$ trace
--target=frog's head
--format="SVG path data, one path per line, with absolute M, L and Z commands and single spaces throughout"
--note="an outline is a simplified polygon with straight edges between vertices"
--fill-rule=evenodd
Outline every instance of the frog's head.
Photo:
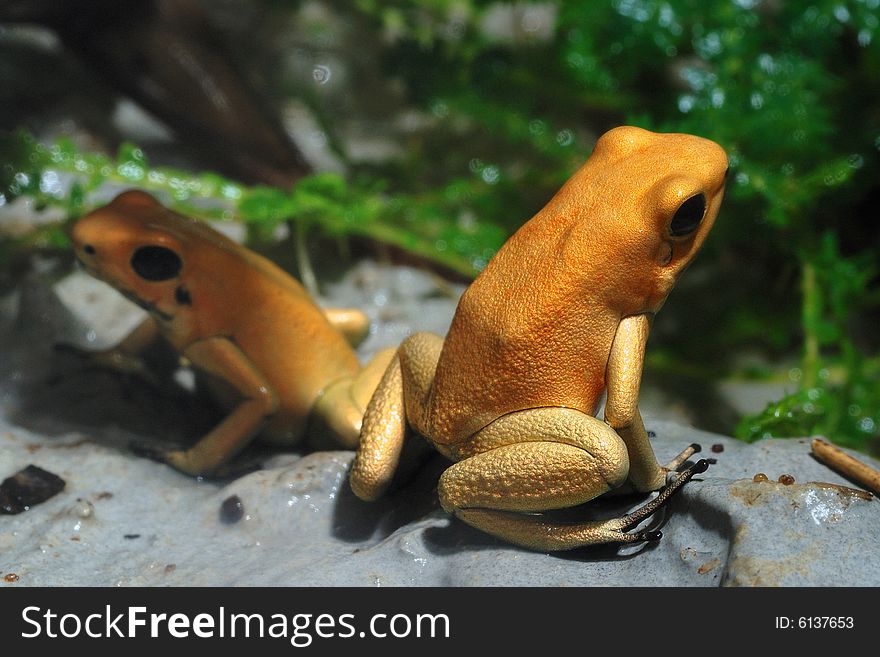
M 172 220 L 176 217 L 149 194 L 139 191 L 127 191 L 117 196 L 111 203 L 84 216 L 75 225 L 72 232 L 73 247 L 77 259 L 89 273 L 107 282 L 140 306 L 167 318 L 179 303 L 182 292 L 181 278 L 185 265 L 185 245 L 179 231 L 175 231 Z
M 728 160 L 722 148 L 712 141 L 687 134 L 658 134 L 634 127 L 624 126 L 609 131 L 600 138 L 589 160 L 571 179 L 569 193 L 574 193 L 570 207 L 579 204 L 572 233 L 577 248 L 607 272 L 602 282 L 608 299 L 624 314 L 653 313 L 660 309 L 680 274 L 691 262 L 705 240 L 717 216 L 723 196 Z

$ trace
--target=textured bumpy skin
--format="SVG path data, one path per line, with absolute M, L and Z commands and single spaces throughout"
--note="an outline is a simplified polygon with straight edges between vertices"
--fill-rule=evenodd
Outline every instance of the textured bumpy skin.
M 637 408 L 645 345 L 653 315 L 659 310 L 682 270 L 689 264 L 707 236 L 720 207 L 728 163 L 724 151 L 714 142 L 685 134 L 657 134 L 633 127 L 621 127 L 604 134 L 587 161 L 537 215 L 512 236 L 463 295 L 446 339 L 420 333 L 405 340 L 369 405 L 351 478 L 353 491 L 366 500 L 382 494 L 393 475 L 407 428 L 413 429 L 456 463 L 441 476 L 439 491 L 443 507 L 463 520 L 500 537 L 536 549 L 564 549 L 595 542 L 642 540 L 648 535 L 622 533 L 629 525 L 585 525 L 566 530 L 523 514 L 576 505 L 616 488 L 650 491 L 663 487 L 668 470 L 657 463 Z M 602 393 L 608 391 L 604 422 L 593 417 Z M 691 446 L 669 465 L 677 467 L 696 450 Z M 695 472 L 691 469 L 681 474 L 676 489 Z
M 188 452 L 170 452 L 160 456 L 172 465 L 193 475 L 214 472 L 257 434 L 277 442 L 294 442 L 302 437 L 311 419 L 324 423 L 338 436 L 341 445 L 354 447 L 360 429 L 363 411 L 393 352 L 385 352 L 362 371 L 350 342 L 364 336 L 369 320 L 359 311 L 340 309 L 321 310 L 297 281 L 266 259 L 221 235 L 203 222 L 172 213 L 143 191 L 129 191 L 118 196 L 108 205 L 83 217 L 74 227 L 72 235 L 76 257 L 91 274 L 107 282 L 150 313 L 150 317 L 117 347 L 94 356 L 110 365 L 137 369 L 136 353 L 161 336 L 205 375 L 214 394 L 231 409 L 228 417 Z

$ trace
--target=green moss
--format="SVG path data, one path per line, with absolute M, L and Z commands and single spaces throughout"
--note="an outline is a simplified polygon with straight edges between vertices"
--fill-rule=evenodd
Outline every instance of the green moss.
M 466 276 L 473 276 L 504 240 L 505 232 L 487 222 L 470 226 L 460 224 L 455 218 L 464 209 L 466 193 L 427 192 L 416 195 L 399 194 L 392 199 L 379 182 L 365 179 L 349 182 L 337 174 L 322 173 L 303 178 L 291 191 L 263 186 L 246 186 L 210 172 L 202 174 L 150 166 L 142 149 L 130 144 L 123 145 L 115 159 L 99 154 L 77 152 L 71 141 L 64 139 L 49 145 L 38 142 L 26 131 L 3 137 L 0 150 L 5 155 L 0 191 L 6 204 L 22 196 L 31 197 L 38 209 L 59 208 L 66 213 L 65 221 L 40 232 L 39 246 L 66 246 L 65 226 L 98 204 L 96 193 L 111 184 L 123 188 L 130 186 L 161 193 L 175 210 L 203 217 L 234 219 L 248 225 L 254 235 L 268 236 L 283 222 L 294 221 L 328 236 L 359 236 L 396 246 Z M 6 258 L 16 248 L 27 248 L 35 244 L 34 239 L 18 239 L 6 242 Z M 47 181 L 68 181 L 69 192 L 60 184 L 47 185 Z

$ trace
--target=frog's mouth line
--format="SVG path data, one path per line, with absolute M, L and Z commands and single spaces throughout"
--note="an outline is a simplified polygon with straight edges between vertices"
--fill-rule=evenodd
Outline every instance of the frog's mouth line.
M 152 314 L 154 314 L 164 321 L 169 322 L 174 319 L 174 316 L 161 310 L 155 305 L 145 301 L 136 295 L 134 293 L 122 288 L 117 288 L 118 291 L 127 299 L 144 310 Z
M 77 255 L 75 261 L 77 266 L 93 277 L 106 283 L 115 289 L 124 297 L 145 311 L 155 315 L 164 321 L 169 322 L 173 320 L 174 316 L 161 310 L 155 305 L 145 301 L 133 292 L 124 288 L 117 286 L 104 278 L 94 269 L 90 267 Z

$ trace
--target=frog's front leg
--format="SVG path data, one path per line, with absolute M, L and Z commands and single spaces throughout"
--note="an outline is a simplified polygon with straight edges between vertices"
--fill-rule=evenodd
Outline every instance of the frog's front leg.
M 684 472 L 658 496 L 630 514 L 609 520 L 577 523 L 559 523 L 535 513 L 579 505 L 608 492 L 626 481 L 630 466 L 627 447 L 615 431 L 602 421 L 573 409 L 548 407 L 517 412 L 501 417 L 474 436 L 460 455 L 466 457 L 442 473 L 438 488 L 442 506 L 456 517 L 485 532 L 521 546 L 537 550 L 565 550 L 592 544 L 657 540 L 660 532 L 625 533 L 651 515 L 694 474 L 705 469 L 704 461 Z
M 625 318 L 620 321 L 612 346 L 606 371 L 607 398 L 604 413 L 605 421 L 615 430 L 625 443 L 630 461 L 629 484 L 636 490 L 642 492 L 657 490 L 664 485 L 667 472 L 676 468 L 679 463 L 674 462 L 663 468 L 658 463 L 638 408 L 639 391 L 643 366 L 645 349 L 650 329 L 650 317 L 643 314 Z
M 274 392 L 265 379 L 240 349 L 229 338 L 213 337 L 194 342 L 183 350 L 183 355 L 190 360 L 195 367 L 230 384 L 240 393 L 242 399 L 230 414 L 218 425 L 189 449 L 150 454 L 178 469 L 192 475 L 209 474 L 215 471 L 249 443 L 277 409 L 278 401 Z

